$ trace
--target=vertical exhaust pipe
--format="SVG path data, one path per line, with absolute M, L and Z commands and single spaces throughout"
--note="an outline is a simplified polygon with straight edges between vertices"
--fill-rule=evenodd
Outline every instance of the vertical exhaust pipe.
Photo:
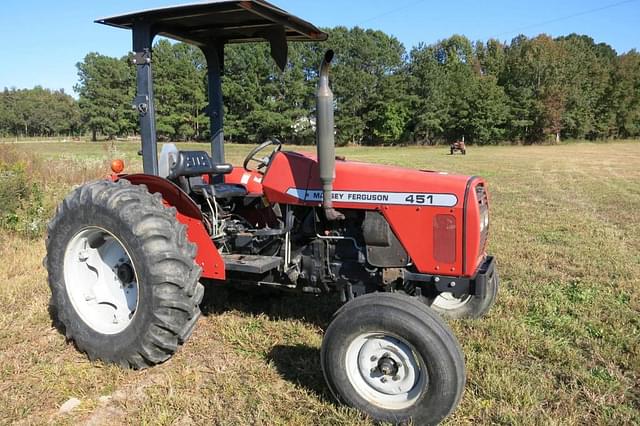
M 317 156 L 319 168 L 319 173 L 323 194 L 323 199 L 322 206 L 326 219 L 330 221 L 340 220 L 344 219 L 344 215 L 333 209 L 332 198 L 333 184 L 335 177 L 335 151 L 334 128 L 333 94 L 329 86 L 329 77 L 330 65 L 334 55 L 333 50 L 328 50 L 325 54 L 319 72 L 319 83 L 317 91 L 316 144 L 317 142 Z

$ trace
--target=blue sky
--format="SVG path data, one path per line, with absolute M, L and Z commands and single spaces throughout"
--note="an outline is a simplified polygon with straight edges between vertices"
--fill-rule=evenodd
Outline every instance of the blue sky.
M 555 0 L 517 1 L 497 0 L 489 1 L 467 0 L 453 1 L 439 0 L 271 0 L 274 4 L 319 26 L 358 26 L 382 30 L 397 37 L 409 49 L 420 42 L 431 43 L 456 33 L 465 35 L 474 41 L 495 37 L 507 41 L 520 33 L 531 36 L 544 32 L 553 36 L 565 35 L 573 32 L 587 34 L 599 42 L 607 42 L 620 53 L 640 48 L 640 0 Z M 77 79 L 75 64 L 91 51 L 114 56 L 121 56 L 131 49 L 131 38 L 127 31 L 94 24 L 96 18 L 137 10 L 189 2 L 178 0 L 118 0 L 102 1 L 80 0 L 2 0 L 0 8 L 0 87 L 28 88 L 38 85 L 55 89 L 63 88 L 70 94 Z

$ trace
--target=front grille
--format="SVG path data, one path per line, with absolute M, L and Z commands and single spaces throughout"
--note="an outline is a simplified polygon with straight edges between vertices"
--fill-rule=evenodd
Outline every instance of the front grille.
M 485 218 L 488 218 L 489 213 L 488 200 L 484 185 L 480 184 L 481 185 L 477 185 L 475 189 L 478 202 L 479 214 L 481 225 Z M 485 250 L 488 236 L 489 224 L 487 221 L 486 226 L 481 226 L 482 232 L 481 230 L 479 249 L 480 253 L 483 253 Z

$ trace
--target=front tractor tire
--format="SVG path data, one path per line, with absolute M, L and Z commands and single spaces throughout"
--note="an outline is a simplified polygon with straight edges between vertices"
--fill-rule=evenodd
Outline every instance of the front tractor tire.
M 131 185 L 126 179 L 115 182 L 104 180 L 86 184 L 72 191 L 61 204 L 48 226 L 46 267 L 48 272 L 53 319 L 64 331 L 68 339 L 74 341 L 78 349 L 86 353 L 90 358 L 138 369 L 149 367 L 167 360 L 191 334 L 200 315 L 199 305 L 205 292 L 199 281 L 201 270 L 194 262 L 196 247 L 187 240 L 186 227 L 177 221 L 174 210 L 165 207 L 159 194 L 151 195 L 144 186 Z
M 443 320 L 428 307 L 412 297 L 395 293 L 371 293 L 357 298 L 343 306 L 335 315 L 324 336 L 321 351 L 321 365 L 329 388 L 338 401 L 362 411 L 376 421 L 396 423 L 412 422 L 421 425 L 437 424 L 455 409 L 461 398 L 465 382 L 465 368 L 462 350 L 451 330 Z

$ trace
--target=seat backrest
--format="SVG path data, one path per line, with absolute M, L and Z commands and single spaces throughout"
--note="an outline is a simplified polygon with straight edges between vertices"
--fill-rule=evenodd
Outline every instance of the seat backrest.
M 204 151 L 179 151 L 176 157 L 175 163 L 171 165 L 169 170 L 168 179 L 175 179 L 182 176 L 187 177 L 191 177 L 211 174 L 212 175 L 230 174 L 233 170 L 233 165 L 225 163 L 219 164 L 214 164 L 208 153 Z

